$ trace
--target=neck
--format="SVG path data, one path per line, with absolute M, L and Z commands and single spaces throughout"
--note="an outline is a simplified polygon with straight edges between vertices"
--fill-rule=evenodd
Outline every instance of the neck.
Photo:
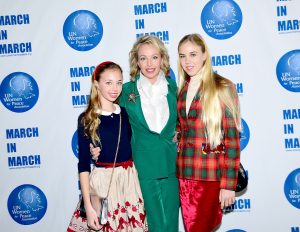
M 152 85 L 157 81 L 158 77 L 156 77 L 152 79 L 147 79 Z
M 108 112 L 113 112 L 117 109 L 116 108 L 112 102 L 108 103 L 104 103 L 104 105 L 101 101 L 101 109 Z
M 202 69 L 200 69 L 198 73 L 193 76 L 189 77 L 192 79 L 198 78 L 197 79 L 199 78 L 200 80 L 202 76 Z
M 153 78 L 150 78 L 146 77 L 141 71 L 141 76 L 148 82 L 152 85 L 156 83 L 158 80 L 161 72 L 159 72 L 157 76 Z
M 158 79 L 158 76 L 153 78 L 147 78 L 147 77 L 143 75 L 144 78 L 146 82 L 150 83 L 152 85 L 156 83 Z

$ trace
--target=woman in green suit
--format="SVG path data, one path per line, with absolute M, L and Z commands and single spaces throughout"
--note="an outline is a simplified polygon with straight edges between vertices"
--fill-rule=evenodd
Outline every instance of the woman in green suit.
M 125 107 L 129 116 L 132 129 L 132 145 L 133 159 L 137 169 L 140 183 L 145 204 L 147 219 L 150 232 L 178 232 L 179 195 L 178 190 L 178 180 L 176 177 L 176 160 L 177 150 L 176 145 L 173 141 L 175 133 L 177 119 L 176 100 L 177 85 L 168 75 L 170 67 L 169 62 L 169 56 L 163 43 L 159 38 L 152 36 L 144 36 L 137 39 L 130 53 L 130 70 L 131 80 L 123 85 L 123 90 L 120 99 L 120 105 Z

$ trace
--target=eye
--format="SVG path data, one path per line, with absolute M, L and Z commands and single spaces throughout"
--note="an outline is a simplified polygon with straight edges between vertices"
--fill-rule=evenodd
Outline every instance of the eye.
M 194 57 L 198 54 L 195 53 L 192 53 L 191 56 Z
M 112 85 L 112 82 L 111 81 L 107 81 L 106 84 L 107 85 Z
M 153 59 L 156 60 L 158 59 L 158 56 L 153 56 Z
M 145 61 L 147 59 L 144 57 L 139 57 L 140 62 L 141 61 Z
M 123 84 L 122 81 L 120 81 L 116 83 L 118 84 L 116 85 L 120 85 L 121 86 Z
M 182 59 L 186 56 L 181 54 L 180 54 L 179 57 L 181 59 Z

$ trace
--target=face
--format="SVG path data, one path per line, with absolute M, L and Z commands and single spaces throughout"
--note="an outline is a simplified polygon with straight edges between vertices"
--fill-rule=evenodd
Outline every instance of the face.
M 148 78 L 151 83 L 153 83 L 156 81 L 161 68 L 162 58 L 160 53 L 158 49 L 154 46 L 150 44 L 142 44 L 138 51 L 138 65 L 141 70 L 142 74 L 147 78 Z
M 122 87 L 123 79 L 121 71 L 117 69 L 109 69 L 100 74 L 100 76 L 99 81 L 94 80 L 94 83 L 99 92 L 101 104 L 104 107 L 109 104 L 113 103 L 119 96 L 122 90 Z
M 202 69 L 205 59 L 206 61 L 207 56 L 206 52 L 204 53 L 202 52 L 201 47 L 189 41 L 185 41 L 179 48 L 179 57 L 181 66 L 186 73 L 190 76 L 194 76 Z

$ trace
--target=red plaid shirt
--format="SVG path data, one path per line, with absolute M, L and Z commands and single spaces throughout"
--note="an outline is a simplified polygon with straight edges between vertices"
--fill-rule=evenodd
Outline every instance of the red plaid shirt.
M 177 174 L 178 178 L 187 179 L 209 181 L 220 181 L 220 188 L 224 189 L 235 190 L 240 159 L 240 142 L 239 133 L 231 113 L 224 107 L 222 119 L 222 128 L 224 136 L 221 144 L 215 149 L 211 150 L 206 137 L 204 124 L 201 118 L 202 110 L 202 105 L 200 99 L 199 93 L 197 93 L 191 104 L 187 118 L 186 111 L 186 99 L 188 84 L 186 84 L 182 89 L 179 95 L 177 106 L 179 120 L 178 129 L 180 133 L 179 151 L 177 159 Z

